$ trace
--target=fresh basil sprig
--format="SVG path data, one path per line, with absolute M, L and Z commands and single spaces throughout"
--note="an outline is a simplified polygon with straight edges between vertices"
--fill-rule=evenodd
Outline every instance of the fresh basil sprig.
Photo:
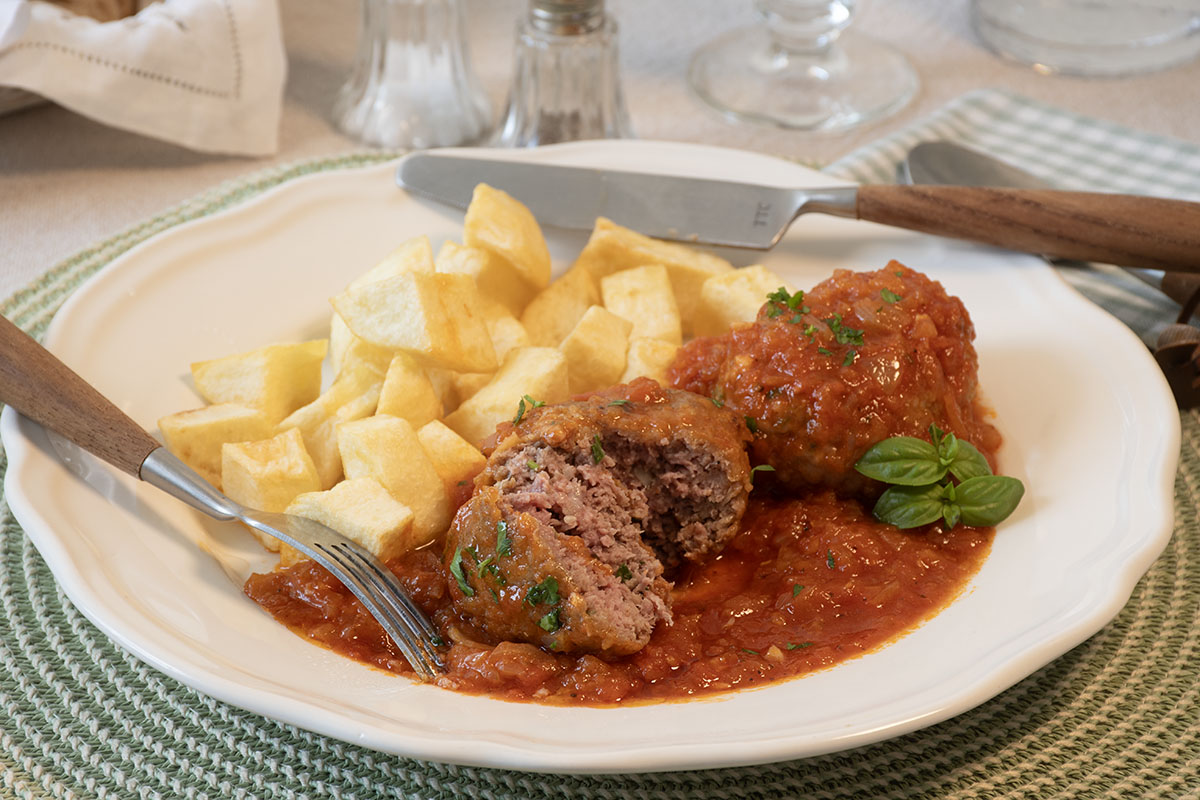
M 930 425 L 930 442 L 907 436 L 892 437 L 873 445 L 854 467 L 860 474 L 893 485 L 880 496 L 872 512 L 876 518 L 900 528 L 915 528 L 941 519 L 950 530 L 960 522 L 972 526 L 994 526 L 1008 517 L 1017 506 L 1024 492 L 1023 484 L 1015 478 L 993 475 L 986 459 L 973 445 Z

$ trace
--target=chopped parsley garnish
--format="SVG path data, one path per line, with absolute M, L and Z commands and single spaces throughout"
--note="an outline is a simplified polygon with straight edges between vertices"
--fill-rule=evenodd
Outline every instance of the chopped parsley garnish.
M 496 526 L 497 531 L 496 550 L 497 556 L 507 556 L 511 554 L 511 540 L 509 537 L 507 521 L 499 520 Z
M 774 472 L 776 471 L 774 467 L 770 465 L 765 464 L 754 466 L 751 470 L 751 478 L 753 481 L 755 473 L 762 472 Z
M 714 406 L 718 408 L 723 408 L 725 404 L 723 400 L 714 396 L 710 398 Z
M 894 274 L 898 277 L 904 277 L 904 275 L 903 271 L 895 271 Z
M 792 318 L 788 320 L 788 324 L 797 324 L 801 322 L 803 318 L 801 314 L 795 314 Z
M 882 298 L 889 304 L 893 304 L 903 299 L 904 298 L 887 288 L 883 288 L 880 293 Z
M 517 413 L 513 420 L 513 424 L 519 424 L 523 418 L 527 410 L 544 406 L 546 404 L 542 401 L 535 400 L 529 395 L 525 393 L 519 401 Z
M 824 347 L 818 347 L 818 353 L 828 356 L 832 356 L 834 352 Z
M 462 548 L 457 548 L 449 566 L 450 571 L 456 580 L 458 586 L 464 595 L 468 597 L 474 596 L 475 592 L 468 582 L 463 570 L 462 559 Z
M 621 564 L 615 571 L 615 575 L 622 580 L 625 581 L 632 580 L 633 574 L 626 564 Z
M 835 314 L 830 318 L 824 320 L 834 335 L 836 341 L 840 344 L 844 344 L 863 345 L 863 330 L 850 328 L 844 325 L 840 314 Z
M 496 589 L 490 586 L 486 586 L 493 597 L 493 598 L 496 603 L 500 603 L 500 597 Z
M 494 560 L 495 557 L 489 556 L 478 564 L 476 571 L 476 576 L 482 578 L 484 573 Z
M 792 591 L 792 596 L 795 597 L 805 588 L 803 585 L 796 583 L 798 584 L 793 584 Z
M 500 586 L 507 586 L 507 581 L 504 575 L 495 563 L 486 564 L 486 567 L 484 571 L 491 575 Z
M 782 312 L 782 308 L 776 305 L 771 305 L 767 310 L 767 314 L 768 318 L 774 318 L 779 316 Z
M 611 406 L 623 406 L 627 405 L 630 401 L 626 399 L 617 399 L 611 401 L 606 405 Z
M 558 630 L 561 626 L 559 618 L 559 609 L 555 608 L 540 618 L 537 623 L 539 627 L 548 632 L 553 632 Z
M 849 366 L 853 364 L 856 358 L 857 352 L 853 349 L 847 350 L 847 352 L 842 362 L 843 366 Z
M 803 331 L 803 334 L 811 339 L 815 334 L 817 330 L 814 324 L 808 324 Z
M 553 605 L 559 603 L 558 582 L 553 576 L 548 576 L 541 582 L 528 590 L 524 599 L 527 604 L 534 606 L 541 604 L 546 604 Z
M 788 308 L 794 310 L 799 307 L 803 300 L 805 294 L 802 290 L 794 293 L 790 293 L 782 286 L 767 295 L 768 301 L 786 306 Z
M 836 566 L 836 564 L 832 550 L 827 550 L 826 564 L 830 569 L 834 569 Z
M 593 463 L 598 464 L 602 462 L 605 456 L 605 453 L 602 446 L 599 434 L 594 434 L 592 438 L 591 449 Z
M 753 417 L 748 415 L 744 417 L 745 423 L 747 427 L 752 433 L 757 434 L 759 429 L 757 420 Z
M 539 471 L 542 467 L 534 460 L 531 459 L 527 461 L 527 467 L 532 471 Z
M 788 650 L 795 650 L 805 648 L 813 645 L 813 642 L 809 642 L 795 643 L 788 643 L 786 646 Z
M 757 651 L 749 648 L 741 648 L 742 651 L 751 654 L 755 655 L 759 655 L 761 654 Z

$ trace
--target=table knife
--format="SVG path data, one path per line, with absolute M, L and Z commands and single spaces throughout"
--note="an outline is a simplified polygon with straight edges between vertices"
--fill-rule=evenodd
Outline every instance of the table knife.
M 587 230 L 602 216 L 652 237 L 685 242 L 765 250 L 775 245 L 799 215 L 817 212 L 1045 255 L 1172 271 L 1200 272 L 1200 203 L 1130 195 L 986 187 L 870 185 L 821 188 L 785 188 L 707 179 L 483 158 L 450 152 L 427 151 L 406 156 L 397 167 L 396 183 L 414 194 L 465 209 L 478 182 L 503 190 L 527 206 L 542 225 Z

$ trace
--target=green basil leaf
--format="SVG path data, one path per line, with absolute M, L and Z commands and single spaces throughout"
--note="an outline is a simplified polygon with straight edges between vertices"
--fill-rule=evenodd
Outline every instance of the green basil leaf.
M 924 486 L 895 486 L 888 489 L 881 495 L 873 510 L 874 516 L 879 520 L 903 529 L 919 527 L 933 522 L 942 517 L 945 503 L 944 487 L 938 484 Z
M 992 475 L 992 472 L 986 458 L 981 452 L 968 442 L 964 440 L 958 440 L 958 451 L 948 466 L 950 473 L 961 482 L 975 477 Z
M 928 442 L 912 437 L 891 437 L 873 445 L 854 466 L 856 470 L 867 477 L 893 484 L 908 486 L 922 486 L 938 482 L 946 475 L 946 467 L 940 464 L 937 450 Z
M 957 525 L 961 518 L 961 508 L 955 503 L 945 503 L 943 509 L 942 518 L 945 523 L 947 530 L 953 529 Z
M 954 461 L 958 454 L 959 450 L 959 439 L 952 433 L 948 433 L 935 445 L 937 448 L 939 461 L 942 465 L 947 466 Z
M 985 475 L 970 478 L 957 485 L 957 503 L 961 510 L 962 523 L 972 526 L 995 526 L 1008 517 L 1017 506 L 1024 493 L 1023 484 L 1017 479 L 1006 476 Z

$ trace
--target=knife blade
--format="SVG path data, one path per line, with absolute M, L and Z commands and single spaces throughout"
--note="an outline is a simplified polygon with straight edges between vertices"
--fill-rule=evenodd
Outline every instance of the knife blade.
M 854 189 L 845 187 L 816 192 L 697 178 L 666 176 L 610 170 L 474 158 L 451 154 L 419 153 L 405 157 L 396 170 L 397 184 L 415 194 L 466 210 L 478 182 L 501 189 L 526 205 L 541 224 L 589 231 L 600 216 L 649 236 L 662 239 L 765 250 L 773 247 L 805 205 L 822 201 L 852 205 Z
M 434 151 L 410 154 L 397 166 L 396 183 L 413 193 L 460 208 L 468 208 L 475 185 L 483 182 L 508 193 L 526 205 L 541 224 L 588 230 L 600 215 L 645 234 L 662 239 L 765 250 L 775 245 L 798 216 L 813 211 L 1034 253 L 1153 269 L 1200 272 L 1200 203 L 1128 195 L 985 187 L 872 185 L 807 189 L 794 189 L 688 177 L 657 175 L 521 161 L 480 158 L 459 153 Z

